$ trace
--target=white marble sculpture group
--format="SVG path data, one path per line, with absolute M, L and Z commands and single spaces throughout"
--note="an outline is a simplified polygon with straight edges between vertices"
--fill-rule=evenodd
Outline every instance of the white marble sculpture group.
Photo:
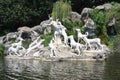
M 58 18 L 55 22 L 52 18 L 53 17 L 48 18 L 52 21 L 48 24 L 45 25 L 52 25 L 54 27 L 55 31 L 54 32 L 54 36 L 51 40 L 49 46 L 51 50 L 51 56 L 55 56 L 56 52 L 55 54 L 55 48 L 56 50 L 55 45 L 58 45 L 62 43 L 62 37 L 60 36 L 63 36 L 63 41 L 64 39 L 63 43 L 68 47 L 70 46 L 67 44 L 70 44 L 71 49 L 75 48 L 73 49 L 77 50 L 79 56 L 80 55 L 83 53 L 83 50 L 88 50 L 86 49 L 93 50 L 103 50 L 102 47 L 101 40 L 99 38 L 89 39 L 86 37 L 89 35 L 87 31 L 85 34 L 82 34 L 80 30 L 81 29 L 76 29 L 77 33 L 78 42 L 77 40 L 77 43 L 74 39 L 73 35 L 68 36 L 66 32 L 67 29 L 62 25 L 60 21 L 58 21 Z M 80 43 L 80 41 L 82 38 L 83 40 L 86 44 L 84 45 Z M 86 48 L 85 49 L 83 48 L 85 45 Z M 69 43 L 68 41 L 69 39 Z
M 39 52 L 41 49 L 42 47 L 43 49 L 44 45 L 42 45 L 42 43 L 44 40 L 45 39 L 40 39 L 40 36 L 37 37 L 34 41 L 30 43 L 28 48 L 26 50 L 23 46 L 23 41 L 26 41 L 21 37 L 23 36 L 21 36 L 23 31 L 20 30 L 19 32 L 19 36 L 16 38 L 16 42 L 11 44 L 9 48 L 8 47 L 8 51 L 7 51 L 10 56 L 29 56 L 31 52 L 33 53 L 32 56 L 39 56 L 40 53 Z M 33 50 L 38 49 L 38 51 L 34 52 L 31 51 L 35 51 Z
M 77 35 L 77 40 L 78 38 L 77 43 L 74 39 L 74 36 L 72 35 L 68 36 L 66 32 L 66 30 L 67 30 L 65 26 L 63 26 L 61 22 L 57 19 L 58 20 L 53 20 L 53 18 L 51 17 L 49 17 L 50 22 L 49 24 L 45 24 L 45 25 L 52 26 L 54 29 L 54 35 L 52 39 L 51 39 L 49 44 L 50 52 L 50 57 L 56 56 L 57 52 L 56 54 L 56 45 L 59 46 L 61 44 L 63 44 L 67 47 L 71 47 L 69 48 L 76 50 L 78 55 L 82 55 L 84 50 L 103 50 L 102 46 L 101 41 L 99 38 L 89 39 L 86 37 L 90 34 L 87 32 L 84 34 L 82 34 L 80 29 L 76 29 Z M 42 44 L 44 40 L 45 39 L 41 39 L 40 36 L 36 37 L 36 39 L 35 39 L 30 43 L 28 48 L 26 50 L 23 46 L 22 43 L 24 40 L 21 36 L 23 31 L 20 30 L 19 33 L 20 33 L 16 40 L 16 42 L 11 44 L 11 45 L 8 49 L 8 51 L 9 55 L 24 56 L 31 56 L 36 57 L 40 56 L 41 52 L 41 51 L 44 47 L 44 45 Z M 81 40 L 85 42 L 85 45 L 80 42 Z

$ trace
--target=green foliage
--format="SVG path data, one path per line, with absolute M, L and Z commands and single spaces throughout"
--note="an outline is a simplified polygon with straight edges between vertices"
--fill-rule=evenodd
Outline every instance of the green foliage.
M 4 45 L 2 44 L 0 44 L 0 55 L 4 55 Z
M 54 37 L 53 33 L 49 35 L 41 35 L 41 39 L 42 38 L 46 40 L 43 42 L 44 46 L 48 46 L 50 42 L 50 41 L 52 38 L 53 37 Z
M 114 39 L 110 39 L 108 42 L 108 46 L 111 51 L 112 53 L 113 51 L 113 49 Z
M 116 20 L 115 27 L 115 31 L 116 29 L 117 34 L 120 34 L 120 6 L 115 6 L 114 8 L 110 9 L 107 13 L 107 19 L 109 20 L 113 18 L 117 19 Z
M 106 20 L 106 13 L 103 11 L 99 11 L 101 10 L 94 9 L 93 12 L 92 10 L 90 14 L 93 20 L 94 22 L 95 20 L 96 26 L 97 28 L 101 28 L 104 24 L 105 26 Z
M 33 23 L 34 22 L 35 22 L 34 25 L 39 19 L 39 23 L 41 18 L 42 19 L 44 20 L 44 17 L 48 15 L 51 12 L 52 8 L 53 1 L 44 0 L 40 1 L 42 0 L 0 0 L 0 25 L 3 25 L 3 27 L 1 28 L 6 29 L 15 30 L 17 27 L 25 25 L 29 25 Z
M 7 34 L 11 31 L 7 29 L 5 30 L 0 31 L 0 36 L 2 36 Z
M 29 39 L 27 41 L 26 39 L 23 43 L 23 47 L 27 49 L 29 46 L 29 44 L 33 41 Z
M 117 53 L 119 53 L 120 51 L 120 35 L 117 35 L 114 40 L 113 45 L 113 51 Z
M 120 4 L 117 2 L 113 1 L 109 4 L 112 4 L 114 6 L 118 6 Z
M 67 17 L 68 18 L 72 9 L 71 10 L 71 5 L 66 1 L 68 0 L 65 1 L 61 0 L 59 1 L 58 1 L 54 4 L 52 12 L 52 17 L 55 19 L 60 19 L 60 21 L 64 21 Z
M 106 17 L 107 17 L 106 12 L 105 11 L 101 11 L 96 9 L 94 10 L 90 13 L 90 14 L 93 20 L 96 24 L 96 32 L 97 34 L 96 35 L 101 38 L 102 42 L 102 43 L 107 44 L 108 40 L 108 36 L 106 27 L 107 21 L 108 21 Z
M 69 19 L 65 19 L 63 22 L 63 24 L 67 29 L 67 31 L 66 31 L 69 37 L 69 35 L 74 35 L 75 41 L 77 38 L 77 34 L 75 30 L 76 29 L 78 28 L 82 30 L 83 33 L 84 29 L 82 28 L 83 24 L 82 23 L 74 22 L 70 21 Z

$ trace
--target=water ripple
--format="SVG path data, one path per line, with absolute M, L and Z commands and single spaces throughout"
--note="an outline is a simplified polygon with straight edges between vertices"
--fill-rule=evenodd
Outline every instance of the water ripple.
M 12 60 L 6 59 L 4 63 L 5 65 L 4 64 L 4 69 L 0 69 L 0 74 L 3 70 L 4 76 L 5 74 L 4 78 L 1 78 L 0 80 L 82 80 L 80 79 L 85 80 L 90 80 L 90 79 L 94 80 L 98 79 L 96 80 L 102 80 L 102 78 L 104 71 L 104 67 L 105 63 L 103 62 L 85 62 L 87 61 L 81 62 L 76 62 L 78 61 L 71 62 L 67 61 L 63 62 L 41 62 L 37 60 Z M 2 76 L 1 73 L 0 76 Z M 1 68 L 1 64 L 0 66 Z

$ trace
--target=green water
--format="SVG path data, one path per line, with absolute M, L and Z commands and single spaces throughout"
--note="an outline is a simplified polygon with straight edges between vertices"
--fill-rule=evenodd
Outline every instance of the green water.
M 110 56 L 107 61 L 100 62 L 80 61 L 72 61 L 54 62 L 43 62 L 36 60 L 16 60 L 4 59 L 4 61 L 1 57 L 0 62 L 0 80 L 120 80 L 120 56 L 119 54 L 115 54 L 115 55 Z
M 107 61 L 106 63 L 104 76 L 104 80 L 120 80 L 120 53 L 116 53 L 116 54 L 110 56 Z

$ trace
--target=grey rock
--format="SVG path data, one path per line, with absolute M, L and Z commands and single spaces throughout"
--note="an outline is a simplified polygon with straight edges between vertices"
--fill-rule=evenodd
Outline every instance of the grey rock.
M 88 8 L 84 8 L 81 13 L 81 18 L 83 21 L 88 18 L 89 18 L 89 16 L 90 12 L 94 9 Z
M 104 6 L 102 5 L 100 5 L 95 8 L 95 9 L 104 10 Z
M 0 44 L 3 44 L 3 40 L 4 36 L 2 37 L 0 37 Z
M 31 28 L 27 26 L 22 26 L 24 27 L 20 27 L 17 29 L 18 31 L 29 32 L 33 30 Z
M 114 26 L 115 24 L 115 20 L 116 22 L 115 18 L 113 18 L 109 21 L 108 26 Z
M 104 10 L 108 10 L 112 8 L 113 6 L 111 4 L 107 3 L 106 4 L 100 5 L 95 8 L 95 9 Z
M 88 37 L 92 38 L 95 34 L 95 25 L 94 21 L 90 18 L 89 18 L 85 20 L 85 26 L 84 24 L 85 32 L 88 32 L 89 33 Z
M 113 6 L 111 4 L 107 3 L 105 4 L 104 5 L 105 10 L 108 10 L 112 8 Z
M 9 33 L 5 36 L 3 38 L 3 43 L 5 43 L 9 41 L 10 39 L 14 39 L 17 38 L 18 34 L 17 32 L 13 32 Z
M 18 32 L 23 31 L 22 34 L 22 38 L 25 38 L 23 39 L 27 38 L 31 38 L 33 41 L 39 34 L 31 28 L 26 26 L 24 26 L 19 28 L 18 27 Z
M 33 27 L 32 26 L 32 30 L 36 31 L 38 33 L 42 34 L 43 32 L 42 26 L 38 25 L 37 25 Z
M 103 50 L 109 52 L 110 52 L 110 49 L 105 45 L 101 45 L 103 46 Z
M 52 30 L 50 26 L 47 26 L 44 30 L 44 34 L 50 34 Z
M 50 26 L 46 25 L 47 24 L 51 23 L 50 22 L 50 20 L 44 20 L 46 21 L 42 21 L 40 24 L 40 25 L 35 26 L 31 29 L 39 33 L 40 34 L 50 34 L 52 29 L 51 28 Z
M 73 22 L 76 22 L 81 23 L 81 15 L 79 13 L 75 12 L 71 12 L 70 16 L 70 20 Z

